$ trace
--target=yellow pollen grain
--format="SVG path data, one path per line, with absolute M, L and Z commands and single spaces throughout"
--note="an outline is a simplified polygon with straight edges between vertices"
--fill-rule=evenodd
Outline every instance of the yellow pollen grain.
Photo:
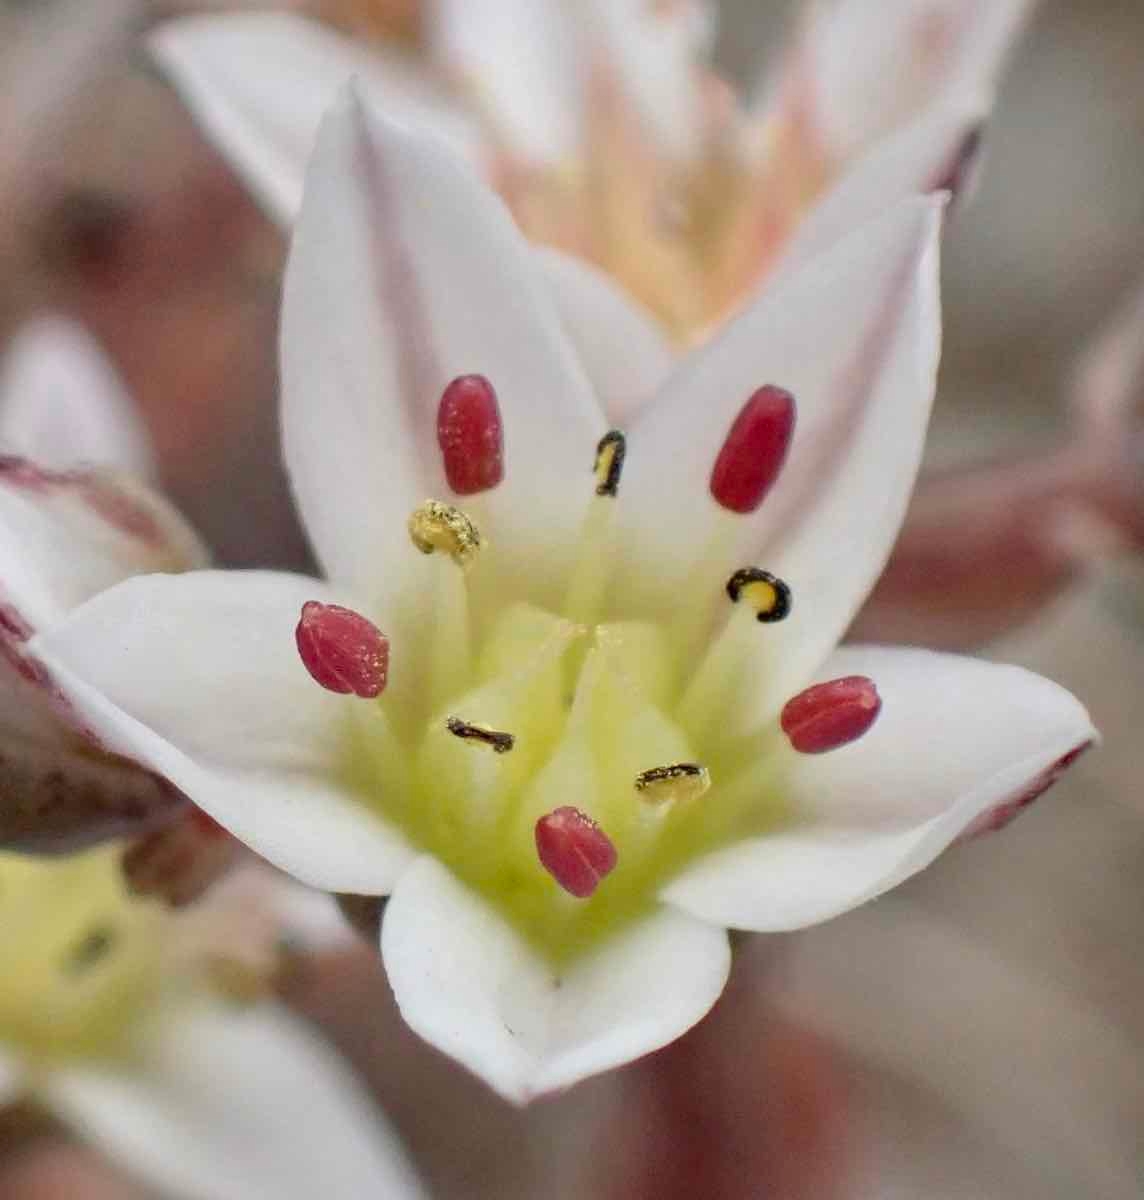
M 483 544 L 479 531 L 470 517 L 458 508 L 435 500 L 428 500 L 411 513 L 408 524 L 410 537 L 415 547 L 424 554 L 442 551 L 448 554 L 463 569 L 471 565 Z
M 743 600 L 753 609 L 759 621 L 766 623 L 781 621 L 789 614 L 791 605 L 790 591 L 785 583 L 767 572 L 757 568 L 745 568 L 736 572 L 728 582 L 726 591 L 733 603 Z
M 656 806 L 676 801 L 685 802 L 697 800 L 707 792 L 712 784 L 707 768 L 695 763 L 676 763 L 644 770 L 635 778 L 635 789 L 641 800 Z
M 778 601 L 778 594 L 776 589 L 772 584 L 759 581 L 748 585 L 741 593 L 742 598 L 754 608 L 756 612 L 765 614 L 774 611 Z

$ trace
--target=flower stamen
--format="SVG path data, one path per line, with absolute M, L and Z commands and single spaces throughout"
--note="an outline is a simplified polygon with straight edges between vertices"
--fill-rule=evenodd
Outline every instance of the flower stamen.
M 726 583 L 725 592 L 736 608 L 707 646 L 681 700 L 679 714 L 697 738 L 711 736 L 722 722 L 720 714 L 736 708 L 752 686 L 750 664 L 754 653 L 753 646 L 759 636 L 756 623 L 772 624 L 784 620 L 792 610 L 793 599 L 790 587 L 777 576 L 758 568 L 750 567 L 737 570 Z
M 410 515 L 408 526 L 411 540 L 417 549 L 427 555 L 439 550 L 448 554 L 458 566 L 465 568 L 471 565 L 482 546 L 482 540 L 478 529 L 472 519 L 460 509 L 436 500 L 427 500 Z
M 841 747 L 863 736 L 875 722 L 881 709 L 881 700 L 873 681 L 863 676 L 849 676 L 812 686 L 789 700 L 780 714 L 780 725 L 796 751 L 809 754 L 824 753 Z
M 635 781 L 635 789 L 641 800 L 656 806 L 676 801 L 684 802 L 697 800 L 711 788 L 711 778 L 707 768 L 697 763 L 681 762 L 648 769 L 637 775 Z
M 597 496 L 614 498 L 617 494 L 626 456 L 626 437 L 620 430 L 610 430 L 598 443 L 594 467 Z
M 448 485 L 458 496 L 475 494 L 495 488 L 504 478 L 503 425 L 495 390 L 486 377 L 474 374 L 457 377 L 445 388 L 438 411 L 437 435 Z
M 324 688 L 337 694 L 353 694 L 364 699 L 374 699 L 384 690 L 387 681 L 389 660 L 389 641 L 371 621 L 352 610 L 340 606 L 311 601 L 304 604 L 295 633 L 295 639 L 300 658 L 312 678 Z
M 575 807 L 563 806 L 540 818 L 535 824 L 535 840 L 537 853 L 542 865 L 564 890 L 578 899 L 586 899 L 595 892 L 599 884 L 615 867 L 618 859 L 616 848 L 595 820 Z
M 726 586 L 727 594 L 734 604 L 743 599 L 755 609 L 757 620 L 762 623 L 771 623 L 780 621 L 787 617 L 791 610 L 792 598 L 789 586 L 782 580 L 766 571 L 756 568 L 743 568 L 733 573 Z
M 564 609 L 569 618 L 585 625 L 594 624 L 599 619 L 609 582 L 608 568 L 613 543 L 615 507 L 611 502 L 617 496 L 627 451 L 626 437 L 620 430 L 610 430 L 598 443 L 593 464 L 596 500 L 590 504 L 581 529 L 579 551 L 569 582 Z M 578 668 L 579 662 L 572 662 L 573 669 Z
M 466 722 L 457 717 L 451 716 L 446 721 L 446 726 L 449 732 L 460 739 L 491 748 L 496 754 L 503 754 L 511 751 L 515 747 L 516 737 L 511 733 L 493 730 L 485 726 Z
M 738 514 L 749 514 L 757 510 L 777 480 L 786 459 L 793 436 L 796 417 L 796 405 L 792 393 L 773 385 L 765 385 L 752 394 L 736 417 L 721 448 L 710 477 L 710 494 L 723 508 Z

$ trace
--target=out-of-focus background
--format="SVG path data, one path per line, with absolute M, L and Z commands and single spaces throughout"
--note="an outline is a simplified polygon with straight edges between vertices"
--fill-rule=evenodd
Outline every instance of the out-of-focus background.
M 845 1137 L 853 1196 L 1127 1200 L 1144 1194 L 1144 799 L 1140 729 L 1144 703 L 1144 576 L 1127 559 L 1090 572 L 1023 629 L 988 651 L 1056 678 L 1087 702 L 1106 740 L 1053 792 L 1005 833 L 958 847 L 892 897 L 810 933 L 752 943 L 739 968 L 759 993 L 825 1042 L 852 1121 Z M 165 465 L 165 484 L 231 561 L 254 555 L 246 530 L 226 524 L 232 504 L 213 503 L 210 479 L 262 481 L 277 451 L 272 429 L 274 284 L 284 247 L 232 178 L 211 156 L 173 95 L 138 56 L 116 50 L 69 114 L 42 169 L 49 185 L 32 221 L 0 232 L 0 334 L 44 298 L 78 313 L 113 351 L 137 394 Z M 1144 272 L 1144 6 L 1137 0 L 1046 0 L 1005 77 L 978 192 L 960 212 L 946 251 L 946 349 L 930 458 L 955 464 L 1051 443 L 1065 432 L 1078 354 Z M 360 965 L 341 996 L 301 987 L 298 1000 L 354 1042 L 350 1015 L 376 1002 L 387 1051 L 368 1073 L 441 1196 L 576 1195 L 562 1170 L 580 1131 L 612 1113 L 597 1082 L 519 1118 L 414 1041 L 393 1018 L 381 979 Z M 720 52 L 724 67 L 741 82 L 751 81 L 790 27 L 791 0 L 725 0 Z M 251 527 L 278 521 L 283 484 L 272 477 L 243 496 Z M 296 530 L 281 521 L 274 529 L 279 562 L 303 561 Z M 6 27 L 35 0 L 1 0 L 0 67 Z

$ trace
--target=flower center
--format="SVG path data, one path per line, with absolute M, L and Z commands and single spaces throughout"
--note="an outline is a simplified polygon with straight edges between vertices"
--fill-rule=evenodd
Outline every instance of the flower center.
M 56 861 L 39 861 L 15 855 L 0 855 L 0 975 L 5 981 L 0 993 L 0 1042 L 33 1061 L 107 1056 L 119 1049 L 154 996 L 158 984 L 160 944 L 155 923 L 161 915 L 150 906 L 131 902 L 123 891 L 117 851 L 98 851 Z
M 701 605 L 717 633 L 696 635 L 691 623 L 660 615 L 618 619 L 609 602 L 613 518 L 622 498 L 627 439 L 617 430 L 600 440 L 592 466 L 595 482 L 558 610 L 533 605 L 497 573 L 477 517 L 440 500 L 425 501 L 410 518 L 411 551 L 428 554 L 432 594 L 419 598 L 419 619 L 394 648 L 393 683 L 374 705 L 349 701 L 345 761 L 346 780 L 359 795 L 501 910 L 535 947 L 556 962 L 569 959 L 653 906 L 661 887 L 693 859 L 731 841 L 763 834 L 788 817 L 781 776 L 792 749 L 819 753 L 861 735 L 878 713 L 870 681 L 843 680 L 795 698 L 780 721 L 744 731 L 740 717 L 751 676 L 744 668 L 757 640 L 792 610 L 788 585 L 759 567 L 743 567 L 728 579 L 712 578 Z M 778 476 L 794 429 L 794 400 L 782 389 L 767 387 L 748 398 L 711 469 L 710 494 L 731 521 L 758 508 Z M 439 439 L 450 480 L 502 480 L 500 413 L 490 384 L 466 376 L 444 391 Z M 368 699 L 382 674 L 366 672 L 365 687 L 354 686 L 356 664 L 377 661 L 384 638 L 372 624 L 306 605 L 299 628 L 299 651 L 318 683 Z M 465 463 L 463 446 L 483 462 Z

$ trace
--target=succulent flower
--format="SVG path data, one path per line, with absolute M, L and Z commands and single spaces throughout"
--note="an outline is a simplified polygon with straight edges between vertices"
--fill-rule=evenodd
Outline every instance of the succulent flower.
M 238 1194 L 256 1200 L 324 1194 L 346 1200 L 368 1194 L 413 1198 L 423 1194 L 400 1147 L 338 1057 L 269 994 L 283 937 L 327 938 L 332 915 L 320 916 L 313 897 L 261 867 L 251 867 L 216 890 L 208 904 L 178 918 L 125 893 L 115 850 L 101 849 L 48 862 L 0 853 L 0 965 L 6 982 L 0 1001 L 0 1106 L 30 1097 L 145 1183 L 188 1200 L 223 1200 Z
M 1095 734 L 1083 708 L 1058 686 L 1018 669 L 906 648 L 835 646 L 882 568 L 909 498 L 933 393 L 939 346 L 938 248 L 943 198 L 908 198 L 783 276 L 735 320 L 674 367 L 645 352 L 640 315 L 615 294 L 595 305 L 578 272 L 550 274 L 498 200 L 446 150 L 375 115 L 351 92 L 327 119 L 313 162 L 287 274 L 282 328 L 283 446 L 301 511 L 329 582 L 269 572 L 202 572 L 135 579 L 110 589 L 34 639 L 32 648 L 100 739 L 169 779 L 233 834 L 302 881 L 334 892 L 389 896 L 380 947 L 402 1014 L 416 1031 L 519 1102 L 663 1046 L 700 1018 L 721 992 L 731 959 L 725 928 L 783 931 L 823 920 L 874 897 L 923 867 L 963 833 L 1043 789 Z M 579 308 L 576 338 L 559 319 L 571 296 Z

